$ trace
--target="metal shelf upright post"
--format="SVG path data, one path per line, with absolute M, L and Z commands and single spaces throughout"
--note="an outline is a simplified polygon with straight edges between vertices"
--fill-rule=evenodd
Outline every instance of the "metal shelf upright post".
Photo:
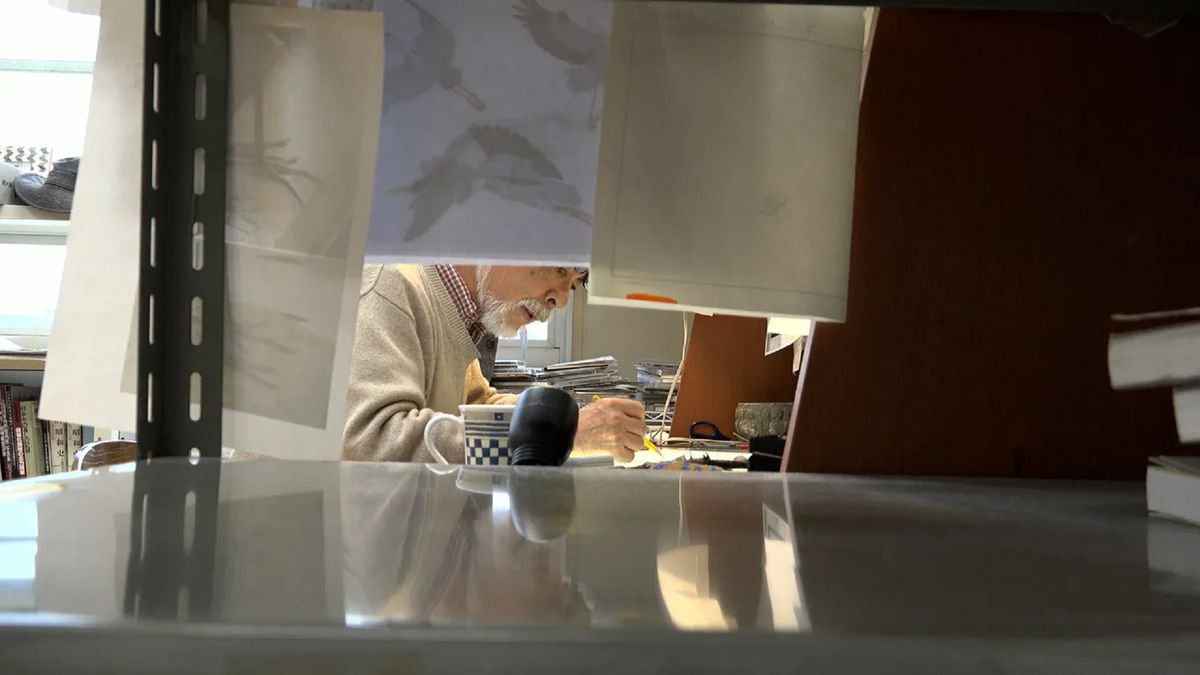
M 225 297 L 225 215 L 230 0 L 146 0 L 140 272 L 139 287 L 138 417 L 137 434 L 139 459 L 165 456 L 220 457 L 221 439 Z
M 221 468 L 223 357 L 225 290 L 225 216 L 230 0 L 146 0 L 141 221 L 138 321 L 138 460 L 134 478 L 131 506 L 131 545 L 126 574 L 124 612 L 131 617 L 186 621 L 210 619 L 213 611 L 213 581 Z M 215 459 L 202 462 L 155 462 L 155 458 L 198 456 Z

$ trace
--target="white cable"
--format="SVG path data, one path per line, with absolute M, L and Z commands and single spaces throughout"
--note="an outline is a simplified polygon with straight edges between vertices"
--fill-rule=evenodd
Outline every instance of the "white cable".
M 660 440 L 665 444 L 665 439 L 670 438 L 662 435 L 666 425 L 667 411 L 671 412 L 672 422 L 674 415 L 671 402 L 673 394 L 677 385 L 682 379 L 689 341 L 690 340 L 689 329 L 688 312 L 681 313 L 683 320 L 683 345 L 680 362 L 676 375 L 669 388 L 664 409 L 662 420 L 660 423 L 658 434 Z

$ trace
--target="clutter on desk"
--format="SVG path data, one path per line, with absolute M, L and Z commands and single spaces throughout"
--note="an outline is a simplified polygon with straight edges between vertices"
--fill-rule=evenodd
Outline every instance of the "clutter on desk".
M 619 385 L 627 382 L 619 373 L 617 361 L 612 355 L 583 360 L 561 363 L 548 366 L 542 370 L 540 378 L 544 383 L 570 391 L 593 390 L 602 389 L 611 385 Z
M 553 386 L 570 392 L 581 406 L 589 404 L 597 398 L 623 398 L 642 402 L 646 407 L 645 420 L 653 442 L 666 439 L 673 421 L 674 401 L 668 403 L 667 398 L 669 387 L 678 375 L 679 363 L 647 360 L 637 362 L 638 381 L 630 381 L 620 375 L 617 361 L 612 355 L 552 365 L 545 368 L 530 367 L 523 361 L 497 360 L 491 383 L 499 393 L 518 394 L 533 386 Z
M 673 403 L 668 407 L 668 397 L 672 384 L 676 385 L 677 396 L 680 363 L 676 361 L 641 360 L 635 363 L 638 383 L 643 387 L 643 402 L 646 408 L 646 419 L 648 424 L 669 429 L 673 421 Z
M 761 437 L 751 438 L 748 444 L 750 453 L 749 462 L 749 472 L 770 472 L 777 473 L 782 470 L 783 458 L 786 442 L 786 436 L 763 436 Z
M 701 420 L 692 423 L 689 427 L 689 438 L 717 441 L 730 441 L 734 440 L 727 436 L 712 422 L 705 420 Z
M 662 462 L 644 467 L 653 470 L 684 471 L 722 471 L 728 468 L 733 468 L 734 462 L 723 462 L 719 460 L 712 460 L 705 457 L 703 458 L 691 459 L 679 458 L 670 461 Z M 745 468 L 744 465 L 738 468 Z M 721 464 L 729 465 L 727 467 Z

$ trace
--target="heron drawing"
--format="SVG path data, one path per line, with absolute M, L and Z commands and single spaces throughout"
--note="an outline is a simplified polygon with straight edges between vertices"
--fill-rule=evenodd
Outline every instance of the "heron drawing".
M 432 14 L 412 0 L 406 0 L 415 10 L 419 17 L 421 31 L 407 51 L 402 66 L 398 69 L 388 68 L 385 73 L 384 110 L 390 109 L 395 103 L 412 99 L 428 91 L 436 84 L 468 101 L 478 111 L 483 111 L 487 105 L 463 84 L 462 71 L 453 65 L 456 47 L 455 34 Z M 387 52 L 405 50 L 401 39 L 390 33 L 385 35 L 385 48 Z
M 592 96 L 589 111 L 588 130 L 596 129 L 597 117 L 595 110 L 598 91 L 604 80 L 609 41 L 608 36 L 591 31 L 574 22 L 565 11 L 551 12 L 536 0 L 521 0 L 513 6 L 514 15 L 542 50 L 571 66 L 566 72 L 568 88 L 576 94 L 591 92 Z
M 477 190 L 484 190 L 509 201 L 521 203 L 533 208 L 562 214 L 591 226 L 591 215 L 581 209 L 582 199 L 577 189 L 566 181 L 554 163 L 526 137 L 506 127 L 495 125 L 472 125 L 469 129 L 452 140 L 443 155 L 421 162 L 422 177 L 410 184 L 391 189 L 388 194 L 414 194 L 409 206 L 413 216 L 404 241 L 411 241 L 426 233 L 454 204 L 464 204 Z
M 242 67 L 233 80 L 237 85 L 230 89 L 230 109 L 236 112 L 246 105 L 254 105 L 253 140 L 245 140 L 246 133 L 235 130 L 228 149 L 227 162 L 250 178 L 239 184 L 259 186 L 261 181 L 274 183 L 284 188 L 301 208 L 304 204 L 299 185 L 302 180 L 316 186 L 322 182 L 319 177 L 302 168 L 301 155 L 288 153 L 289 140 L 266 140 L 265 103 L 267 81 L 304 35 L 303 29 L 284 26 L 256 26 L 257 38 L 239 44 Z M 235 188 L 231 193 L 232 199 L 238 203 L 237 218 L 230 219 L 230 227 L 248 236 L 259 235 L 260 224 L 254 204 L 261 195 L 261 189 L 241 190 Z

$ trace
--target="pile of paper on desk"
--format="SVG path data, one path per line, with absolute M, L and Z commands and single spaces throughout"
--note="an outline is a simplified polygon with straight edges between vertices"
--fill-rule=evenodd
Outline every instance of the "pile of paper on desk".
M 598 391 L 614 385 L 626 384 L 626 380 L 619 374 L 617 360 L 610 355 L 595 358 L 556 364 L 544 368 L 539 375 L 539 380 L 546 384 L 572 392 L 583 390 Z
M 539 369 L 527 367 L 525 361 L 505 360 L 496 360 L 490 383 L 499 393 L 520 394 L 525 390 L 537 384 L 537 376 Z

